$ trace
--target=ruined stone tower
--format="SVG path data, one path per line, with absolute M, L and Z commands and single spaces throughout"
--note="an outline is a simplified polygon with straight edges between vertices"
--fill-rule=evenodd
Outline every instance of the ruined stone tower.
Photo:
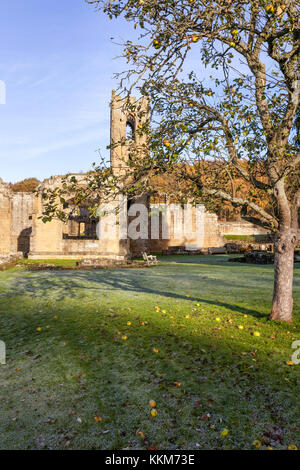
M 111 112 L 111 165 L 112 171 L 115 176 L 120 176 L 125 175 L 127 180 L 126 172 L 130 159 L 135 158 L 142 158 L 143 154 L 148 151 L 146 134 L 142 132 L 142 128 L 149 118 L 149 107 L 148 100 L 144 97 L 139 100 L 133 97 L 123 99 L 115 94 L 115 90 L 112 91 Z M 150 240 L 148 236 L 146 240 L 142 238 L 134 241 L 129 241 L 130 247 L 129 252 L 134 250 L 138 252 L 150 251 Z M 141 195 L 140 197 L 128 200 L 127 204 L 128 210 L 132 202 L 145 205 L 149 210 L 149 195 Z
M 111 110 L 110 137 L 111 149 L 110 162 L 113 173 L 117 176 L 121 175 L 125 170 L 134 148 L 140 152 L 145 151 L 146 140 L 146 136 L 141 135 L 139 131 L 144 123 L 149 119 L 149 107 L 147 99 L 144 97 L 139 100 L 131 96 L 129 100 L 123 99 L 115 94 L 115 90 L 112 91 Z

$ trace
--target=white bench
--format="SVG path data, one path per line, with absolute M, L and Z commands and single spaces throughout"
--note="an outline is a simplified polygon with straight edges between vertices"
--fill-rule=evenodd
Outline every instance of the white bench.
M 145 262 L 148 266 L 153 265 L 157 265 L 158 261 L 157 262 L 157 257 L 153 255 L 149 255 L 145 252 L 143 252 L 142 255 Z

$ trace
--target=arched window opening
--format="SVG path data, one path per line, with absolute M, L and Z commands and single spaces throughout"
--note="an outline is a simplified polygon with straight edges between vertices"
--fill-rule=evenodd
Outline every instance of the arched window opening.
M 134 122 L 132 119 L 128 119 L 126 125 L 126 140 L 134 140 L 135 129 Z

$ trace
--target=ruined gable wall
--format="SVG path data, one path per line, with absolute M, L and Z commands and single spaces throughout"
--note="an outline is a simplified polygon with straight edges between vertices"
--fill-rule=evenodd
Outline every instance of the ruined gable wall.
M 34 204 L 33 219 L 33 225 L 30 248 L 30 252 L 28 256 L 31 259 L 44 259 L 67 258 L 71 259 L 94 258 L 103 258 L 119 260 L 126 258 L 128 250 L 127 241 L 119 240 L 117 230 L 112 233 L 104 240 L 82 239 L 67 239 L 63 237 L 63 233 L 67 233 L 68 229 L 67 225 L 60 220 L 54 219 L 50 222 L 44 223 L 40 218 L 43 211 L 43 203 L 41 194 L 36 199 Z M 62 177 L 57 176 L 43 182 L 39 189 L 41 191 L 45 187 L 59 187 L 62 181 Z M 108 208 L 107 215 L 101 218 L 101 223 L 104 227 L 111 225 L 110 219 L 113 219 Z M 84 180 L 85 175 L 74 175 L 80 181 Z M 118 201 L 112 201 L 114 205 Z M 119 227 L 115 225 L 115 228 Z
M 27 255 L 30 249 L 30 238 L 32 230 L 32 214 L 34 209 L 34 205 L 35 195 L 31 193 L 25 193 L 13 193 L 12 198 L 12 206 L 11 229 L 11 248 L 13 252 L 23 252 L 24 255 Z
M 29 249 L 30 234 L 32 227 L 32 221 L 30 218 L 33 211 L 34 195 L 30 193 L 16 193 L 12 192 L 8 184 L 4 183 L 0 178 L 0 255 L 6 256 L 15 255 L 22 251 L 24 255 L 28 253 Z
M 125 174 L 129 157 L 131 147 L 137 148 L 141 149 L 146 143 L 147 138 L 145 133 L 141 135 L 139 132 L 139 127 L 143 125 L 147 120 L 149 116 L 149 105 L 148 100 L 144 97 L 138 100 L 133 95 L 130 99 L 131 110 L 126 104 L 126 100 L 123 99 L 115 94 L 115 90 L 112 91 L 110 126 L 110 141 L 111 145 L 110 158 L 111 167 L 114 175 L 120 175 Z M 127 126 L 129 123 L 133 133 L 133 140 L 127 140 Z M 124 145 L 119 144 L 124 141 Z

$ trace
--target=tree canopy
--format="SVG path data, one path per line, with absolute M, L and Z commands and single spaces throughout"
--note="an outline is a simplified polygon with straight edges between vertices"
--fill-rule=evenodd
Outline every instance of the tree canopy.
M 117 177 L 103 165 L 96 167 L 89 185 L 91 191 L 117 189 L 132 197 L 141 192 L 151 191 L 151 182 L 155 176 L 170 173 L 176 177 L 177 198 L 211 203 L 225 201 L 239 208 L 242 215 L 276 233 L 275 284 L 272 318 L 291 321 L 292 303 L 293 255 L 299 235 L 298 216 L 300 200 L 299 100 L 300 89 L 299 70 L 300 47 L 299 0 L 86 0 L 113 19 L 124 18 L 140 33 L 137 41 L 127 40 L 123 45 L 127 69 L 119 74 L 120 92 L 129 97 L 134 90 L 147 97 L 151 106 L 151 117 L 135 130 L 137 135 L 147 135 L 140 146 L 135 141 L 114 143 L 114 145 L 128 145 L 127 174 Z M 128 110 L 132 111 L 132 100 L 128 100 Z

